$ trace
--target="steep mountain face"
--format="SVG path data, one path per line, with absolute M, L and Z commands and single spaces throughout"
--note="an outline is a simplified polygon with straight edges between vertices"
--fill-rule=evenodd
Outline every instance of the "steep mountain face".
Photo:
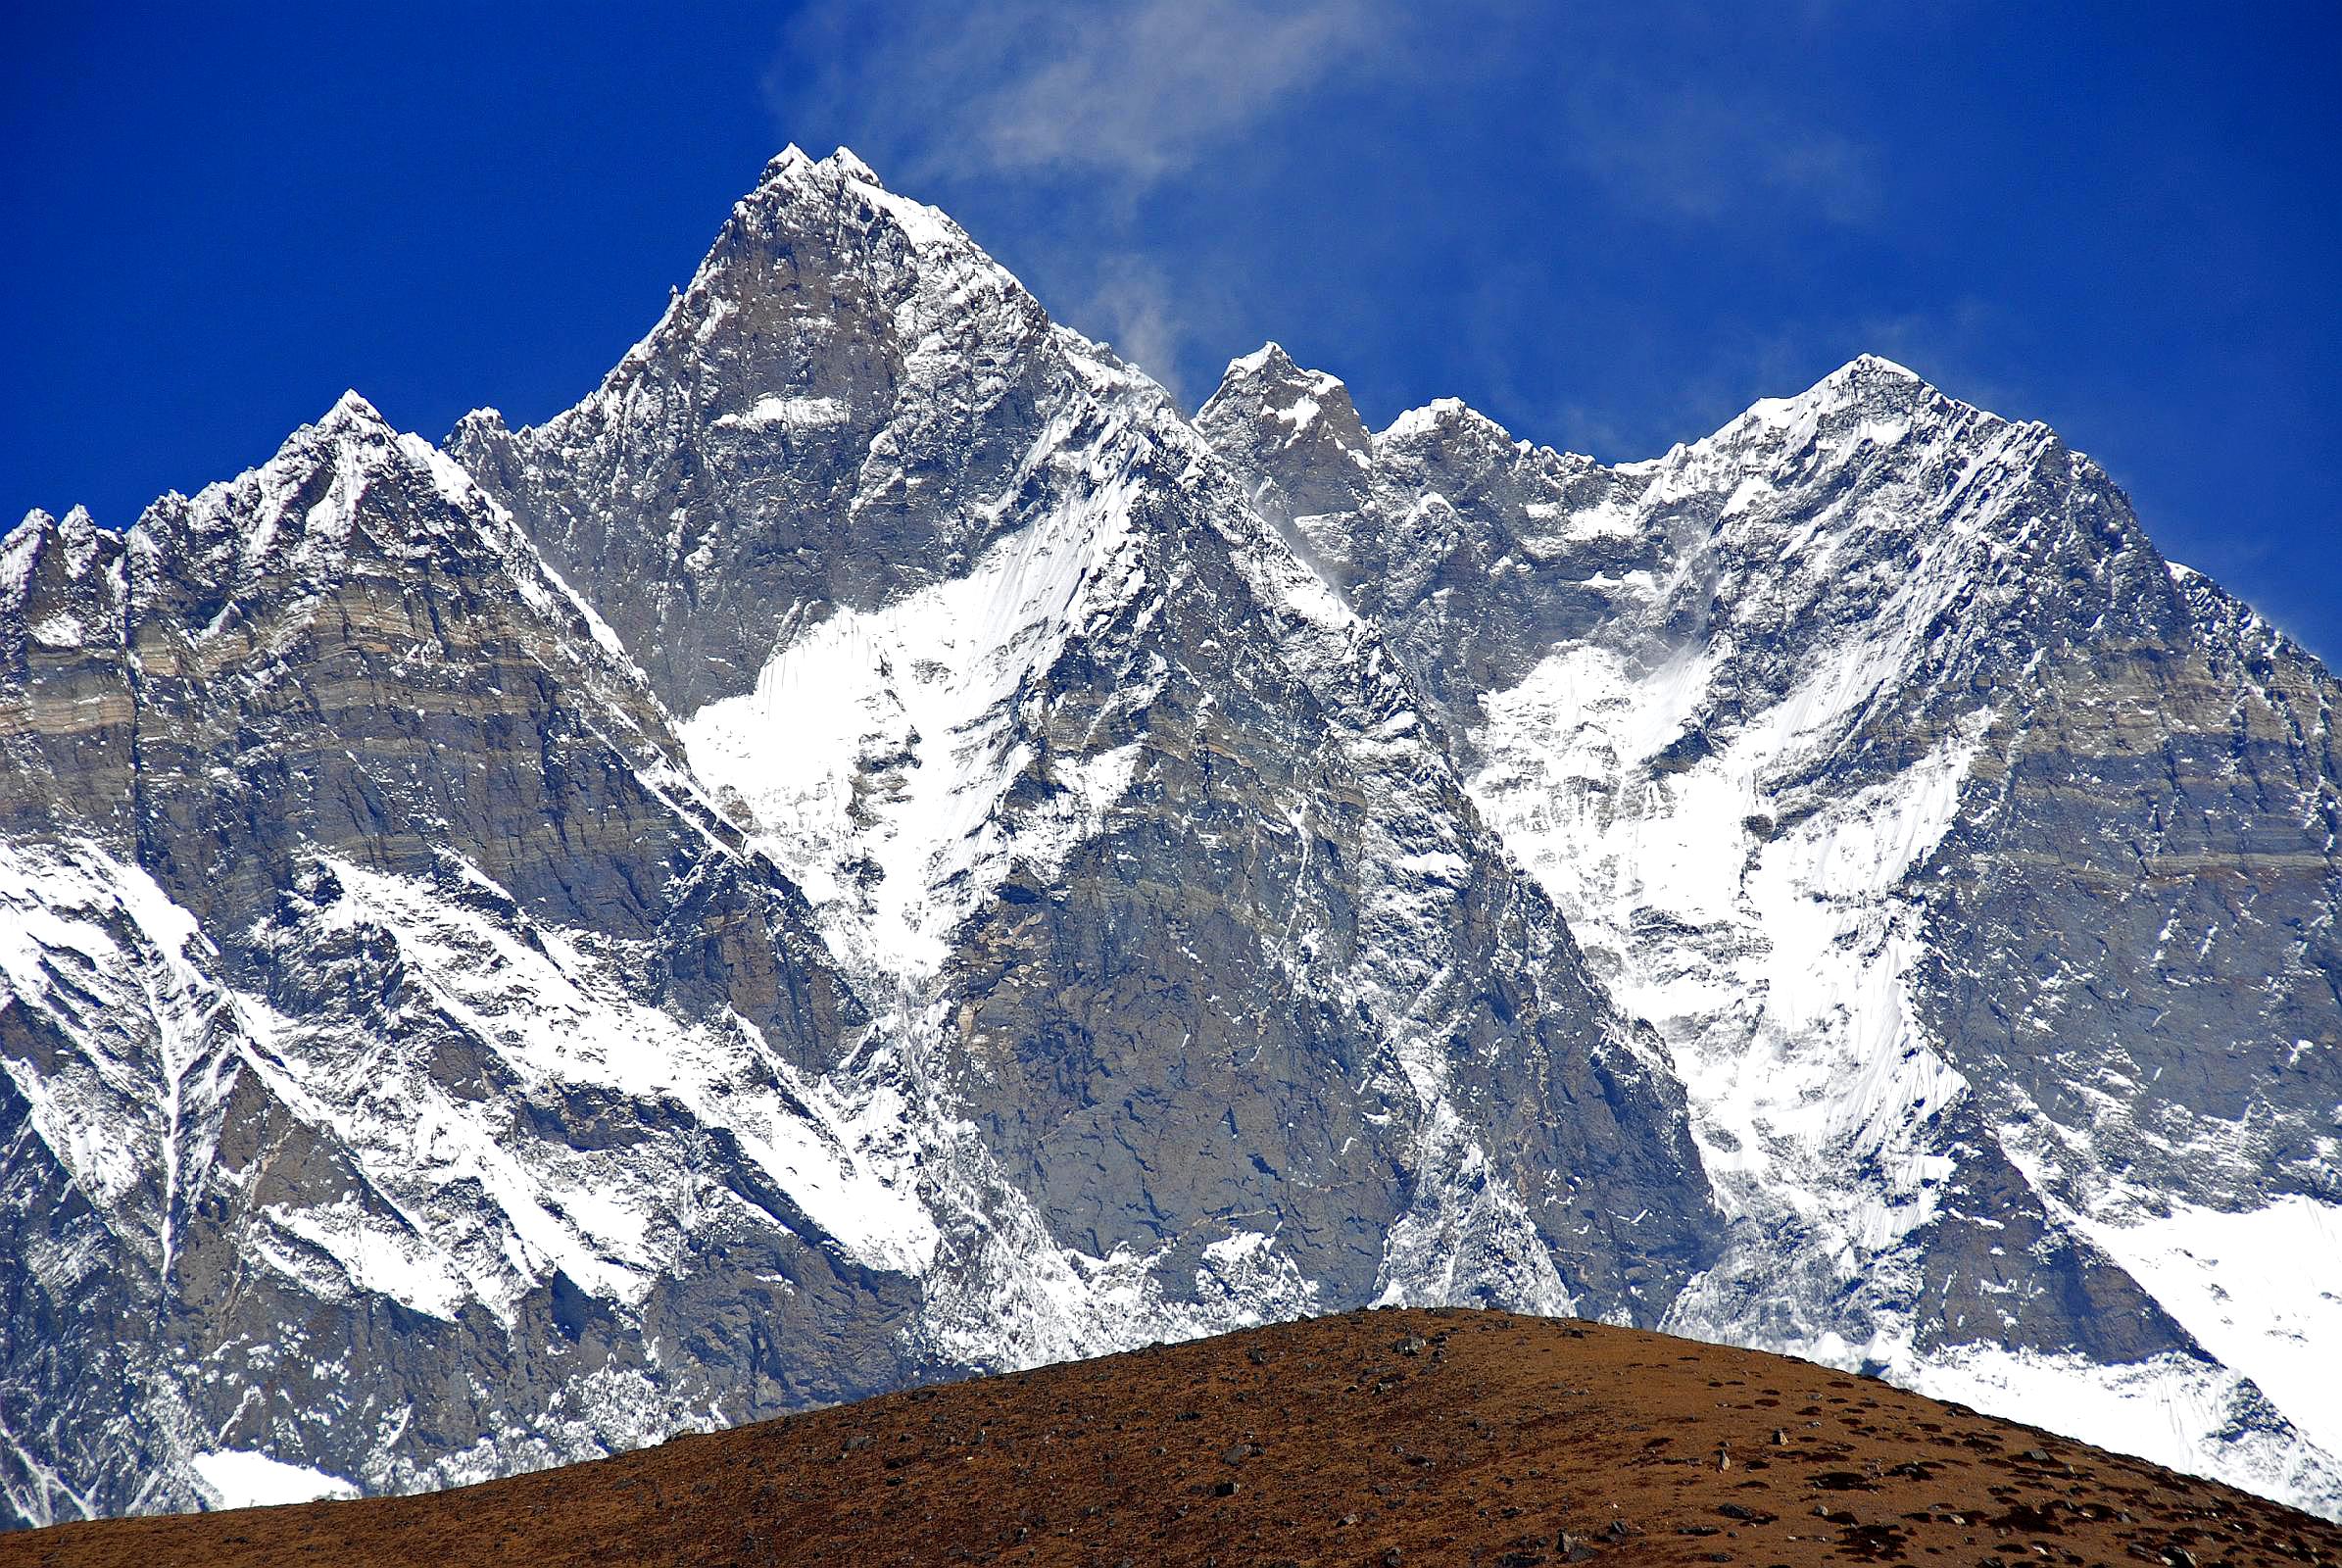
M 906 1245 L 867 1222 L 897 1199 L 852 1153 L 852 1113 L 807 1085 L 862 1029 L 860 1004 L 821 954 L 801 896 L 702 799 L 654 697 L 503 514 L 454 466 L 352 397 L 242 480 L 159 504 L 125 536 L 35 514 L 0 545 L 7 762 L 0 774 L 0 1040 L 7 1311 L 0 1321 L 1 1483 L 24 1519 L 185 1504 L 227 1491 L 252 1454 L 383 1489 L 441 1483 L 640 1442 L 718 1400 L 774 1407 L 896 1383 L 908 1363 L 891 1328 L 911 1298 L 890 1282 Z M 822 1228 L 833 1207 L 856 1221 L 842 1240 Z
M 816 163 L 793 151 L 773 163 L 655 331 L 578 410 L 517 435 L 477 415 L 450 440 L 642 656 L 683 723 L 700 775 L 741 804 L 762 846 L 814 897 L 823 932 L 954 1116 L 973 1122 L 983 1163 L 1087 1276 L 1244 1312 L 1460 1295 L 1653 1320 L 1706 1251 L 1711 1209 L 1675 1089 L 1654 1052 L 1587 991 L 1566 930 L 1486 832 L 1381 640 L 1283 548 L 1159 389 L 1047 316 L 947 218 L 886 191 L 850 154 Z M 958 1354 L 984 1364 L 1117 1342 L 1118 1299 L 1084 1286 L 1082 1317 L 1004 1253 L 940 1330 Z M 677 617 L 705 581 L 758 612 Z
M 474 414 L 437 450 L 349 398 L 252 474 L 153 508 L 125 536 L 36 513 L 0 546 L 0 1485 L 26 1521 L 342 1489 L 406 1491 L 573 1458 L 889 1387 L 1383 1300 L 1574 1313 L 1806 1352 L 2338 1509 L 2337 1232 L 2334 683 L 2245 609 L 2157 557 L 2106 477 L 2038 426 L 2007 424 L 1871 359 L 1653 463 L 1611 467 L 1528 446 L 1452 402 L 1369 433 L 1338 381 L 1264 349 L 1191 421 L 1110 352 L 1058 325 L 946 217 L 886 190 L 861 163 L 791 151 L 769 166 L 660 320 L 580 406 L 532 429 Z
M 2041 426 L 2013 424 L 1948 399 L 1886 361 L 1861 359 L 1799 398 L 1762 404 L 1710 439 L 1617 469 L 1523 444 L 1456 403 L 1433 404 L 1368 435 L 1334 378 L 1298 368 L 1274 346 L 1236 364 L 1196 423 L 1246 473 L 1258 503 L 1390 636 L 1443 716 L 1485 815 L 1553 896 L 1619 1008 L 1658 1030 L 1689 1094 L 1696 1138 L 1734 1218 L 1732 1244 L 1669 1314 L 1675 1330 L 1881 1367 L 1894 1378 L 2136 1445 L 2149 1421 L 2214 1466 L 2334 1507 L 2342 1396 L 2315 1346 L 2339 1330 L 2342 1061 L 2337 1055 L 2335 683 L 2317 662 L 2194 573 L 2166 565 L 2106 475 Z

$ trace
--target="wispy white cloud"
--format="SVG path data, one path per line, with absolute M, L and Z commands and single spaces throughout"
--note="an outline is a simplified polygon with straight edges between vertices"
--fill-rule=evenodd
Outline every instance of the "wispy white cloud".
M 1192 409 L 1181 368 L 1182 352 L 1193 334 L 1191 312 L 1163 270 L 1143 256 L 1118 253 L 1098 262 L 1094 287 L 1072 315 L 1085 330 L 1107 341 L 1121 358 L 1149 374 L 1184 407 Z
M 1250 0 L 1115 0 L 1072 7 L 1036 0 L 917 0 L 886 7 L 883 21 L 853 0 L 828 0 L 809 11 L 792 38 L 793 53 L 814 67 L 814 112 L 822 119 L 872 125 L 915 176 L 964 177 L 1034 172 L 1099 176 L 1142 188 L 1220 150 L 1329 78 L 1385 61 L 1401 23 L 1395 0 L 1305 0 L 1277 6 Z

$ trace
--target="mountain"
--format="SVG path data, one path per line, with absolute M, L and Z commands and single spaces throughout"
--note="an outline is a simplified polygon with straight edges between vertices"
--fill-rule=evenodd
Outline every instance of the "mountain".
M 2341 1326 L 2332 677 L 2245 608 L 2157 556 L 2111 481 L 2041 427 L 2000 421 L 1872 359 L 1655 462 L 1613 467 L 1530 446 L 1451 401 L 1368 432 L 1339 381 L 1264 348 L 1191 420 L 1147 378 L 1057 322 L 944 215 L 887 190 L 859 160 L 787 152 L 769 165 L 655 327 L 579 406 L 533 428 L 480 411 L 435 448 L 350 396 L 253 473 L 154 507 L 123 535 L 36 513 L 0 542 L 0 1485 L 24 1522 L 474 1481 L 903 1387 L 1380 1302 L 1569 1314 L 1798 1353 L 2028 1417 L 2328 1511 L 2342 1509 L 2342 1396 L 2315 1347 Z
M 1220 1561 L 1497 1564 L 1773 1562 L 1805 1565 L 1953 1558 L 2313 1565 L 2342 1552 L 2342 1528 L 2231 1490 L 1805 1362 L 1608 1326 L 1442 1308 L 1327 1317 L 903 1395 L 674 1442 L 630 1455 L 425 1496 L 69 1525 L 0 1544 L 0 1559 L 69 1568 L 134 1568 L 160 1560 L 192 1565 L 493 1563 L 791 1564 L 829 1561 L 1207 1564 Z
M 1338 381 L 1269 348 L 1235 364 L 1196 422 L 1246 475 L 1257 504 L 1396 646 L 1443 720 L 1477 805 L 1560 906 L 1610 997 L 1664 1037 L 1734 1234 L 1664 1321 L 1676 1331 L 1869 1365 L 1912 1386 L 2026 1411 L 2116 1442 L 2142 1400 L 2178 1431 L 2331 1506 L 2342 1396 L 2318 1344 L 2340 1332 L 2342 1057 L 2336 1056 L 2337 684 L 2316 661 L 2200 576 L 2162 560 L 2108 476 L 2039 424 L 2015 424 L 1947 398 L 1892 363 L 1864 357 L 1795 399 L 1764 402 L 1709 439 L 1619 468 L 1529 446 L 1455 402 L 1433 403 L 1369 435 Z

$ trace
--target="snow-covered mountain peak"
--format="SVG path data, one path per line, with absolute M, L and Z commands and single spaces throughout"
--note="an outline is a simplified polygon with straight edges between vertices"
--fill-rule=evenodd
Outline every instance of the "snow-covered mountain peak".
M 1678 448 L 1659 464 L 1688 455 L 1694 460 L 1723 449 L 1760 448 L 1768 460 L 1817 444 L 1827 458 L 1842 456 L 1860 444 L 1885 447 L 1917 434 L 1923 439 L 1947 434 L 1960 441 L 1986 434 L 2010 423 L 1998 416 L 1945 394 L 1905 367 L 1867 353 L 1852 360 L 1794 396 L 1762 399 L 1708 438 Z
M 0 538 L 0 584 L 21 590 L 24 574 L 28 568 L 30 559 L 45 541 L 55 536 L 59 529 L 59 518 L 44 509 L 36 507 L 28 511 L 19 522 Z
M 1374 437 L 1377 449 L 1419 450 L 1433 446 L 1473 450 L 1491 455 L 1529 449 L 1531 444 L 1517 440 L 1504 426 L 1457 397 L 1444 397 L 1403 412 Z
M 1271 339 L 1250 353 L 1231 360 L 1219 388 L 1208 402 L 1230 403 L 1240 401 L 1273 400 L 1276 394 L 1287 391 L 1322 395 L 1347 391 L 1342 381 L 1324 370 L 1300 367 L 1281 344 Z
M 1883 356 L 1867 351 L 1857 355 L 1826 379 L 1896 381 L 1925 384 L 1924 378 L 1911 368 Z
M 121 537 L 97 526 L 86 510 L 76 505 L 61 518 L 35 508 L 0 540 L 0 642 L 15 642 L 19 637 L 48 647 L 76 647 L 113 619 L 119 585 L 100 582 L 121 555 Z
M 937 209 L 890 191 L 872 168 L 845 146 L 816 161 L 794 145 L 768 164 L 756 188 L 734 206 L 734 222 L 760 213 L 768 232 L 781 234 L 797 223 L 845 221 L 875 237 L 891 230 L 919 250 L 938 252 L 940 261 L 976 261 L 996 266 L 951 219 Z M 725 236 L 720 233 L 707 258 L 713 261 L 725 248 Z
M 759 184 L 786 177 L 814 165 L 815 159 L 798 143 L 791 142 L 765 164 Z
M 297 428 L 268 461 L 232 479 L 208 486 L 192 498 L 167 497 L 148 509 L 126 537 L 133 556 L 151 563 L 171 562 L 167 574 L 183 586 L 193 579 L 224 591 L 238 581 L 290 568 L 313 574 L 338 571 L 353 548 L 402 559 L 429 551 L 432 537 L 495 522 L 489 504 L 463 471 L 423 439 L 395 431 L 369 402 L 348 391 L 317 421 Z M 360 527 L 363 497 L 383 482 L 443 503 L 400 510 L 395 526 L 385 517 L 369 528 Z M 161 584 L 148 572 L 142 589 Z
M 75 504 L 60 517 L 39 507 L 29 509 L 17 525 L 0 536 L 0 558 L 30 547 L 33 540 L 55 537 L 79 555 L 93 548 L 99 536 L 107 532 L 99 526 L 85 507 Z
M 961 573 L 1014 521 L 1019 486 L 1057 477 L 1056 448 L 1101 441 L 1108 422 L 1192 442 L 1158 389 L 1049 317 L 1021 284 L 941 213 L 885 190 L 850 153 L 814 161 L 800 154 L 779 159 L 763 182 L 734 207 L 691 282 L 593 395 L 540 427 L 513 432 L 486 412 L 466 418 L 449 438 L 449 451 L 516 508 L 555 566 L 590 592 L 677 713 L 747 691 L 781 641 L 809 629 L 841 606 L 872 611 L 933 580 Z M 1050 410 L 1047 451 L 1035 447 L 1034 411 Z
M 1224 372 L 1223 385 L 1262 373 L 1282 377 L 1297 373 L 1299 368 L 1282 344 L 1272 339 L 1247 354 L 1232 359 Z

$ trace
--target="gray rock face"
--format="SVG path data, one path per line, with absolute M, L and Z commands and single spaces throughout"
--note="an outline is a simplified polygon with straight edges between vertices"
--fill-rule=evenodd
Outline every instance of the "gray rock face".
M 1869 359 L 1659 461 L 1614 467 L 1530 446 L 1451 402 L 1368 433 L 1339 382 L 1264 349 L 1190 423 L 1152 383 L 1060 325 L 943 216 L 888 191 L 854 159 L 791 152 L 773 162 L 657 326 L 575 410 L 528 430 L 474 414 L 437 450 L 350 398 L 251 475 L 157 506 L 125 537 L 34 514 L 0 550 L 0 1484 L 21 1519 L 457 1482 L 899 1385 L 1381 1299 L 1573 1311 L 1799 1350 L 2122 1445 L 2330 1509 L 2342 1394 L 2304 1348 L 2336 1309 L 2332 680 L 2239 606 L 2157 558 L 2106 478 L 2038 426 L 2007 424 Z

